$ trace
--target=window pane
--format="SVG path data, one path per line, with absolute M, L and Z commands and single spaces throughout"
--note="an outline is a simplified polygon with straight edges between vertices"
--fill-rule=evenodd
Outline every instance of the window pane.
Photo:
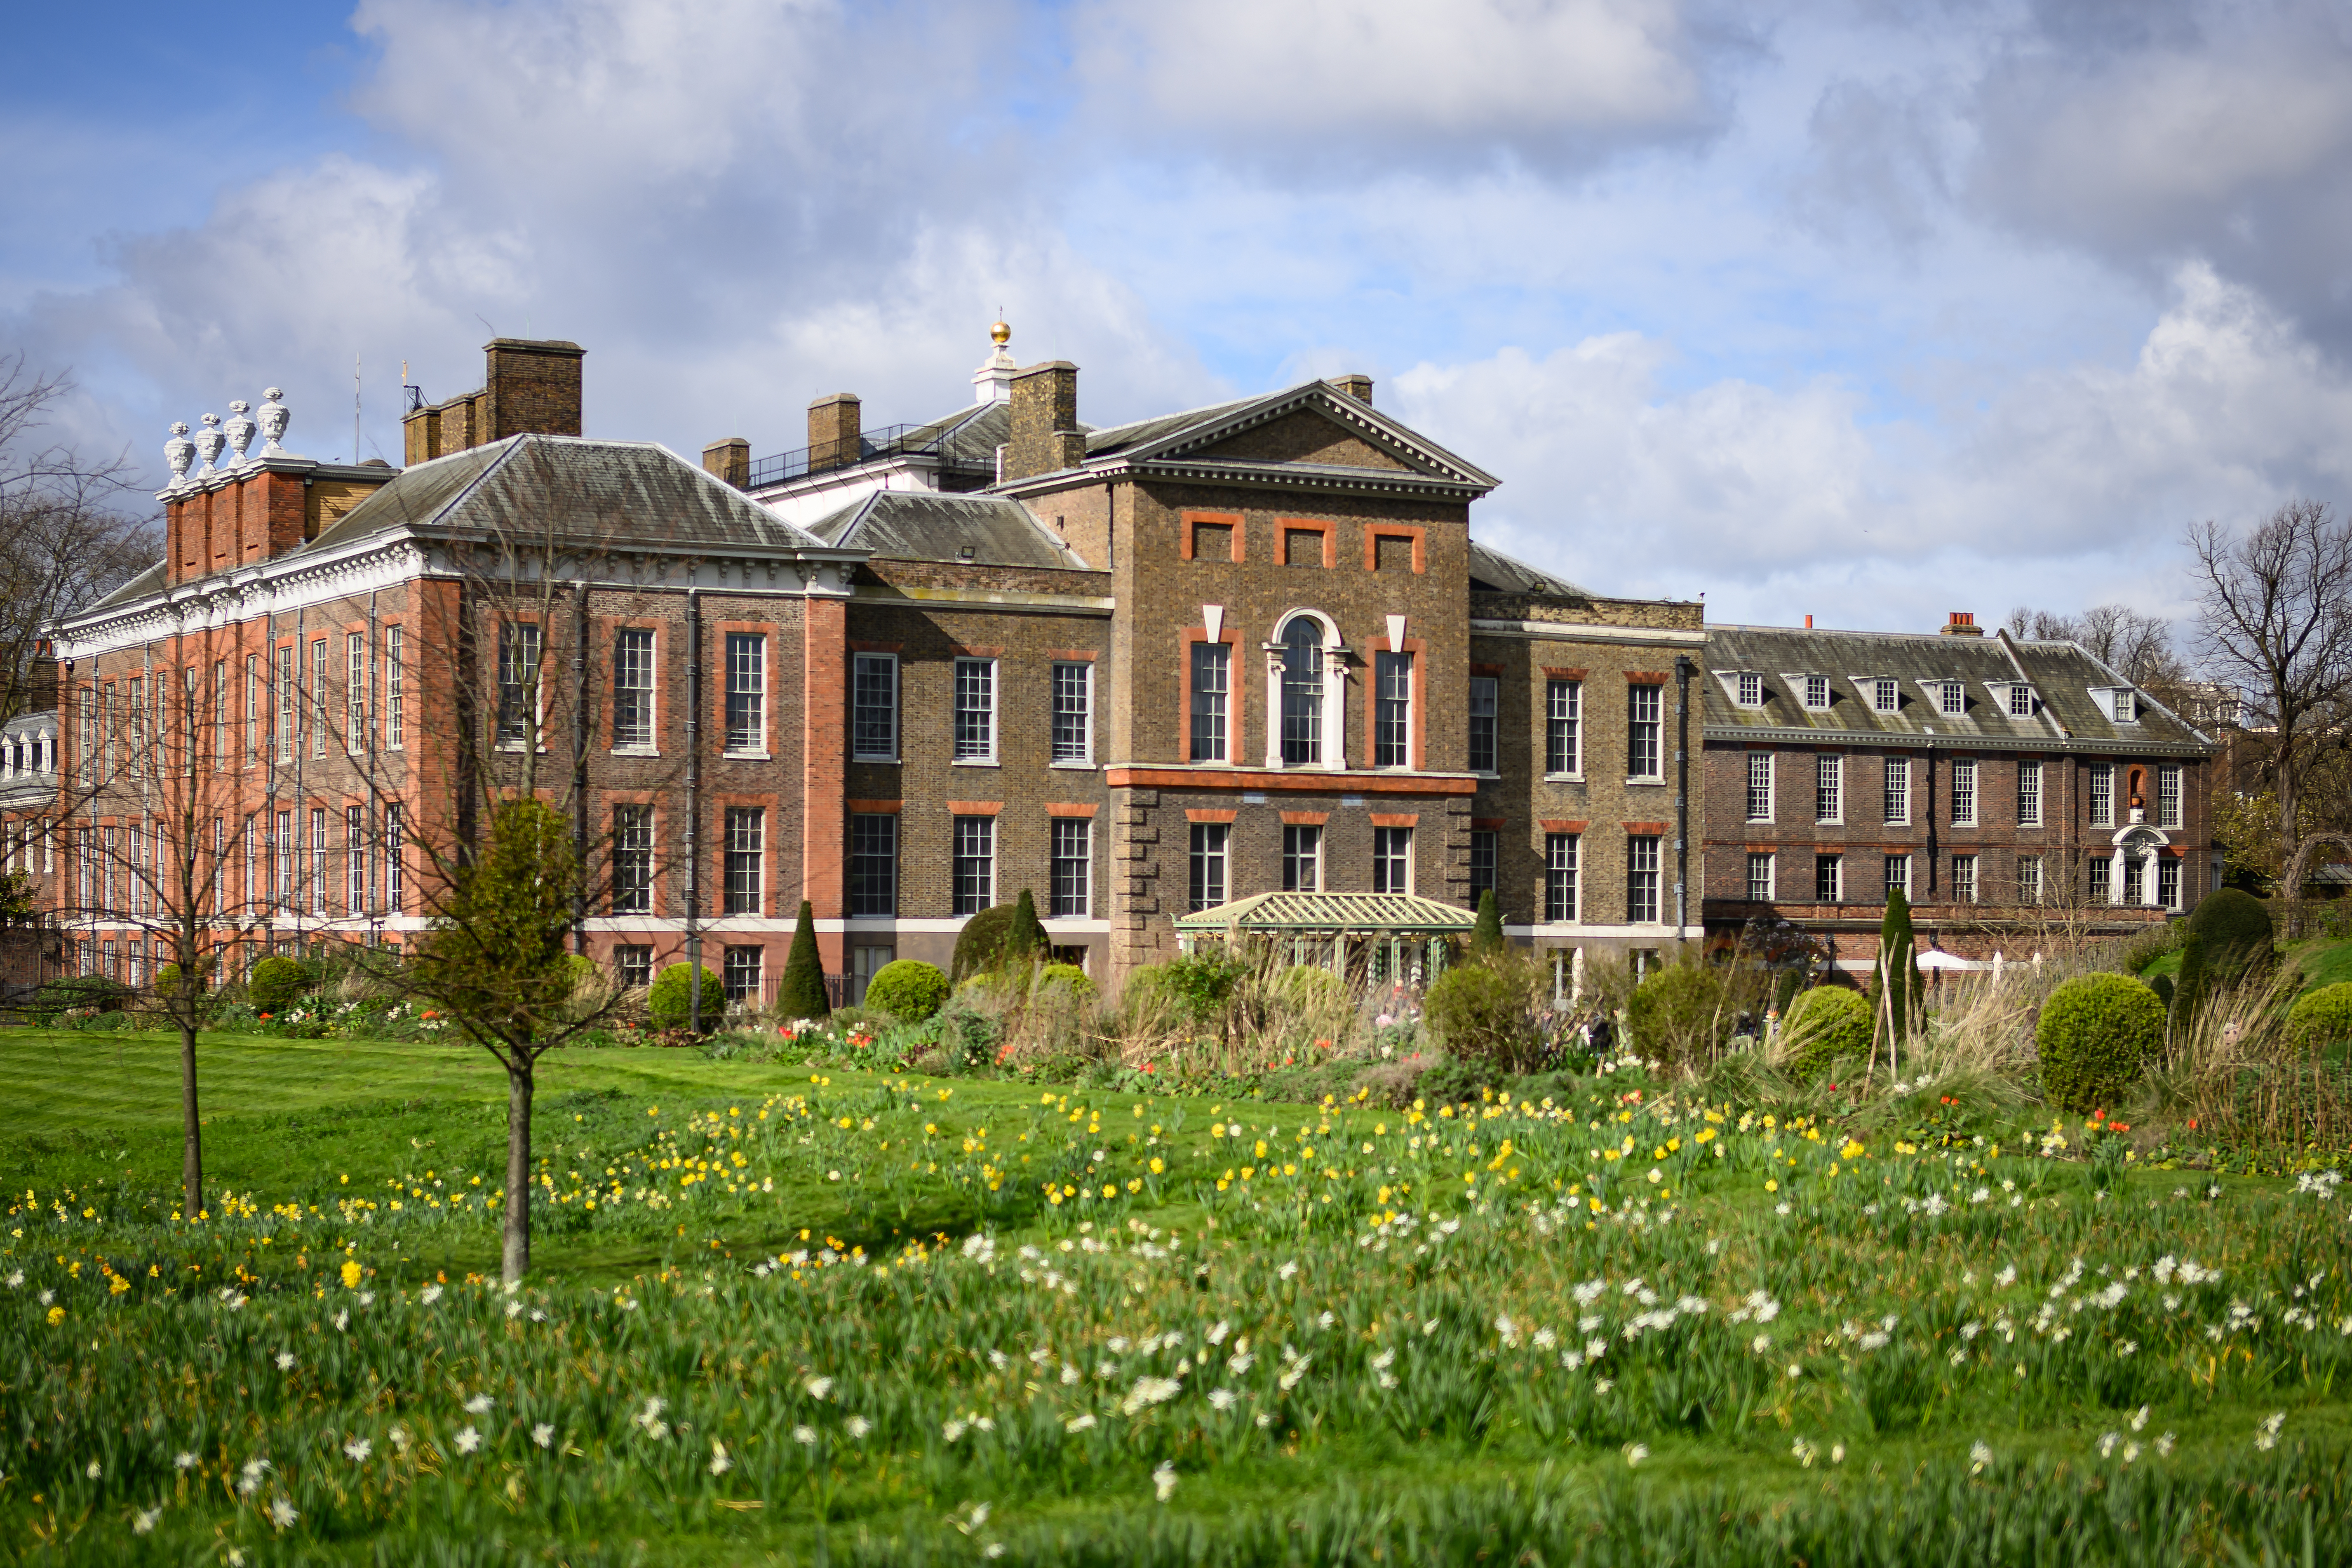
M 1282 757 L 1286 765 L 1311 765 L 1320 763 L 1323 680 L 1320 626 L 1302 616 L 1289 622 L 1284 635 L 1286 648 L 1282 689 Z
M 1955 826 L 1974 826 L 1977 820 L 1976 801 L 1977 765 L 1974 761 L 1957 760 L 1953 764 L 1951 791 L 1952 820 Z
M 528 744 L 533 740 L 541 648 L 541 628 L 535 625 L 509 624 L 501 628 L 499 678 L 498 742 L 502 744 Z
M 650 945 L 621 944 L 614 948 L 614 967 L 619 984 L 625 988 L 637 988 L 650 986 L 653 977 L 653 949 Z
M 1752 902 L 1769 902 L 1773 900 L 1774 858 L 1771 853 L 1751 853 L 1747 858 L 1747 899 Z
M 1832 824 L 1842 820 L 1843 755 L 1822 754 L 1816 756 L 1816 820 Z
M 1910 858 L 1906 855 L 1884 857 L 1884 886 L 1889 894 L 1900 889 L 1908 897 L 1910 886 Z
M 1374 829 L 1373 890 L 1377 893 L 1402 895 L 1411 892 L 1411 847 L 1413 829 L 1405 827 Z
M 1230 648 L 1228 645 L 1202 643 L 1192 645 L 1192 669 L 1190 730 L 1192 761 L 1228 761 L 1227 723 L 1230 671 Z
M 1578 869 L 1579 837 L 1571 834 L 1549 834 L 1546 841 L 1546 921 L 1553 922 L 1572 922 L 1578 919 Z
M 895 916 L 898 817 L 885 814 L 856 814 L 851 817 L 850 912 L 854 916 Z
M 652 912 L 653 807 L 644 805 L 623 805 L 614 808 L 614 912 L 617 914 L 646 914 Z
M 1056 918 L 1085 918 L 1090 914 L 1091 852 L 1091 821 L 1084 818 L 1053 818 L 1051 868 L 1052 879 L 1050 914 Z
M 732 752 L 761 752 L 765 747 L 765 637 L 759 634 L 729 633 L 726 639 L 726 750 Z
M 1311 825 L 1284 825 L 1283 890 L 1313 892 L 1321 890 L 1320 860 L 1322 827 Z
M 2088 773 L 2090 823 L 2095 826 L 2114 826 L 2113 780 L 2112 764 L 2093 764 Z
M 887 655 L 857 655 L 853 660 L 854 746 L 856 755 L 862 758 L 886 760 L 897 757 L 897 658 Z
M 1952 863 L 1952 890 L 1955 900 L 1963 903 L 1977 902 L 1977 875 L 1979 860 L 1976 856 L 1954 856 Z
M 1908 790 L 1911 765 L 1908 758 L 1888 758 L 1885 765 L 1884 794 L 1884 817 L 1886 824 L 1900 825 L 1909 822 Z
M 1661 743 L 1662 687 L 1655 685 L 1633 685 L 1629 687 L 1628 777 L 1645 778 L 1660 776 Z
M 994 903 L 994 818 L 991 816 L 961 816 L 954 819 L 953 868 L 953 915 L 965 916 L 978 913 Z
M 1580 681 L 1555 679 L 1547 682 L 1547 773 L 1569 775 L 1580 772 Z
M 1376 652 L 1374 656 L 1374 766 L 1399 767 L 1410 765 L 1410 722 L 1412 687 L 1412 657 L 1408 654 Z
M 1773 817 L 1773 755 L 1769 752 L 1749 752 L 1748 756 L 1747 815 L 1748 821 L 1769 822 Z
M 1053 760 L 1084 762 L 1090 759 L 1092 667 L 1090 663 L 1056 663 L 1053 668 Z
M 1226 869 L 1228 826 L 1222 824 L 1194 824 L 1191 826 L 1189 903 L 1192 911 L 1213 908 L 1227 902 L 1227 881 Z
M 2042 821 L 2042 764 L 2039 761 L 2022 760 L 2018 764 L 2018 821 L 2021 826 L 2039 826 Z
M 1655 923 L 1660 918 L 1660 837 L 1652 835 L 1630 836 L 1627 841 L 1627 917 L 1629 923 Z
M 1483 894 L 1496 888 L 1496 864 L 1500 834 L 1494 829 L 1473 829 L 1470 836 L 1470 900 L 1475 909 Z
M 725 814 L 725 858 L 723 912 L 761 914 L 764 839 L 764 812 L 759 808 L 730 807 Z
M 1834 855 L 1816 855 L 1816 900 L 1824 902 L 1839 902 L 1842 896 L 1842 857 Z
M 654 633 L 647 628 L 624 628 L 617 633 L 614 648 L 614 746 L 621 748 L 651 748 L 655 743 L 654 696 Z
M 724 949 L 722 978 L 725 998 L 730 1004 L 759 1005 L 764 999 L 762 978 L 763 948 L 756 946 L 729 946 Z
M 1498 679 L 1492 677 L 1473 677 L 1469 683 L 1469 713 L 1468 717 L 1469 768 L 1473 772 L 1492 773 L 1498 771 Z
M 994 662 L 988 659 L 958 659 L 955 673 L 954 755 L 957 760 L 994 760 Z

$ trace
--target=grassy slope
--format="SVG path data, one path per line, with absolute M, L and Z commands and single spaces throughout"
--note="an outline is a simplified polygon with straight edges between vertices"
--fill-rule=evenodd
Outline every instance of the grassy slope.
M 287 1195 L 326 1196 L 348 1173 L 356 1184 L 404 1170 L 496 1173 L 503 1159 L 504 1079 L 484 1054 L 467 1047 L 357 1042 L 283 1042 L 208 1037 L 203 1048 L 208 1189 L 252 1190 L 264 1204 Z M 0 1034 L 0 1100 L 16 1110 L 0 1127 L 0 1189 L 113 1188 L 127 1196 L 169 1190 L 179 1169 L 177 1052 L 161 1037 Z M 686 1052 L 613 1051 L 555 1058 L 540 1080 L 540 1152 L 562 1151 L 567 1131 L 604 1150 L 642 1134 L 648 1104 L 670 1118 L 691 1110 L 743 1105 L 811 1084 L 809 1069 L 715 1062 Z M 1477 1452 L 1357 1439 L 1187 1481 L 1186 1505 L 1203 1513 L 1285 1507 L 1301 1496 L 1330 1500 L 1350 1488 L 1372 1495 L 1531 1478 L 1551 1462 L 1523 1451 Z M 666 1236 L 587 1237 L 542 1227 L 535 1261 L 550 1283 L 609 1282 L 691 1257 L 774 1254 L 800 1226 L 858 1235 L 846 1194 L 811 1173 L 803 1185 L 780 1194 L 770 1221 Z M 1643 1476 L 1654 1495 L 1744 1482 L 1819 1495 L 1814 1481 L 1759 1439 L 1664 1441 Z M 656 1554 L 659 1561 L 750 1561 L 780 1546 L 753 1519 L 732 1517 L 684 1531 Z M 1038 1089 L 1020 1083 L 896 1081 L 929 1098 L 950 1088 L 959 1117 L 1007 1119 L 1037 1105 Z M 496 1238 L 481 1225 L 411 1250 L 393 1276 L 494 1268 Z M 1026 1515 L 1034 1528 L 1108 1527 L 1135 1508 L 1132 1498 L 1083 1492 L 1060 1500 L 1034 1498 Z M 1185 1149 L 1204 1148 L 1209 1106 L 1167 1100 L 1149 1105 Z M 895 1229 L 961 1228 L 952 1195 L 909 1188 L 918 1200 Z M 1710 1226 L 1763 1211 L 1769 1199 L 1725 1192 L 1698 1201 Z M 1890 1443 L 1874 1460 L 1891 1479 L 1950 1439 Z M 823 1075 L 829 1091 L 881 1089 L 881 1081 L 838 1070 Z M 1155 1224 L 1194 1225 L 1200 1211 L 1174 1203 L 1150 1213 Z M 1859 1258 L 1853 1285 L 1866 1294 L 1886 1258 Z M 1109 1125 L 1124 1126 L 1128 1098 L 1101 1096 Z M 2232 1405 L 2213 1421 L 2245 1427 L 2255 1407 Z M 2169 1192 L 2177 1178 L 2147 1172 L 2135 1184 Z M 998 1227 L 1007 1243 L 1036 1229 L 1018 1220 Z M 1292 1123 L 1300 1107 L 1262 1107 Z M 2046 1434 L 2080 1448 L 2082 1432 Z M 888 1237 L 870 1230 L 865 1239 L 878 1251 Z M 1372 1111 L 1334 1120 L 1374 1121 Z

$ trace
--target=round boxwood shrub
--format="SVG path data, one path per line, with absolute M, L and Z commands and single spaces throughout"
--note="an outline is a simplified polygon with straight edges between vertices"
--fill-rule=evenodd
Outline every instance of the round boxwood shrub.
M 1801 993 L 1785 1014 L 1780 1026 L 1789 1070 L 1802 1082 L 1821 1078 L 1837 1059 L 1865 1058 L 1871 1048 L 1874 1020 L 1869 1001 L 1858 992 L 1841 986 L 1822 985 Z
M 1454 1059 L 1505 1071 L 1517 1071 L 1534 1056 L 1538 1045 L 1529 1024 L 1528 994 L 1522 978 L 1501 965 L 1471 963 L 1446 971 L 1428 988 L 1424 999 L 1424 1023 L 1438 1045 Z
M 648 990 L 647 1005 L 651 1025 L 659 1031 L 686 1030 L 691 1026 L 693 1016 L 691 983 L 694 966 L 682 963 L 667 967 L 657 975 Z M 701 970 L 701 1023 L 706 1033 L 717 1028 L 727 1008 L 720 977 L 706 967 Z
M 2305 1049 L 2319 1050 L 2352 1039 L 2352 983 L 2341 983 L 2315 989 L 2296 1000 L 2286 1018 L 2286 1032 L 2291 1042 Z
M 309 968 L 298 959 L 275 954 L 259 960 L 253 967 L 247 984 L 248 1002 L 257 1012 L 275 1015 L 285 1011 L 310 991 L 312 982 Z
M 948 999 L 952 986 L 947 976 L 933 964 L 902 958 L 887 963 L 872 976 L 865 994 L 863 1005 L 905 1023 L 924 1021 L 934 1016 Z
M 1072 964 L 1056 963 L 1045 965 L 1038 974 L 1035 991 L 1041 993 L 1052 988 L 1059 988 L 1075 997 L 1086 998 L 1095 996 L 1097 989 L 1092 980 L 1081 967 Z
M 1645 1060 L 1676 1067 L 1700 1059 L 1727 1038 L 1733 1012 L 1727 1006 L 1723 976 L 1715 970 L 1692 963 L 1664 967 L 1644 977 L 1635 988 L 1627 1008 L 1632 1053 Z
M 2043 1094 L 2058 1110 L 2079 1114 L 2116 1106 L 2140 1074 L 2144 1064 L 2159 1047 L 2165 1027 L 2165 1010 L 2152 988 L 2135 979 L 2113 973 L 2081 975 L 2060 984 L 2042 1006 L 2036 1033 Z
M 121 1010 L 128 1005 L 131 994 L 127 985 L 99 973 L 60 977 L 45 984 L 37 994 L 30 1011 L 47 1022 L 64 1012 L 87 1010 L 103 1013 Z
M 2268 966 L 2274 932 L 2270 913 L 2262 901 L 2240 889 L 2225 888 L 2202 898 L 2188 922 L 2189 932 L 2200 940 L 2206 984 L 2231 984 Z

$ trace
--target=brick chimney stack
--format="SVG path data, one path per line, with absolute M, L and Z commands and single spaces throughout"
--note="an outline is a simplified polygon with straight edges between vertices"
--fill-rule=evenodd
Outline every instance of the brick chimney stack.
M 702 452 L 702 466 L 705 470 L 739 488 L 748 486 L 750 470 L 750 444 L 746 438 L 736 437 L 708 444 Z
M 1078 427 L 1076 414 L 1076 381 L 1078 367 L 1067 361 L 1047 362 L 1019 372 L 1013 380 L 1010 414 L 1010 438 L 1003 454 L 1002 479 L 1008 482 L 1078 467 L 1084 458 L 1084 434 Z
M 583 349 L 574 342 L 498 338 L 486 344 L 486 380 L 481 390 L 412 411 L 404 419 L 404 462 L 412 465 L 523 433 L 581 436 Z
M 1984 635 L 1982 629 L 1976 625 L 1973 612 L 1950 612 L 1948 623 L 1941 630 L 1942 635 L 1950 636 L 1980 637 Z
M 1331 378 L 1329 384 L 1338 390 L 1368 405 L 1373 403 L 1372 390 L 1373 384 L 1371 376 L 1360 373 L 1351 373 Z
M 809 472 L 853 465 L 861 460 L 862 404 L 856 394 L 841 393 L 816 399 L 807 407 Z

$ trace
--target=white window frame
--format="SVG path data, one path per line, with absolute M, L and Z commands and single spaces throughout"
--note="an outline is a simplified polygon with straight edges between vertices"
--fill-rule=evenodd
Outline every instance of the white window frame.
M 1548 924 L 1578 924 L 1582 905 L 1580 883 L 1580 835 L 1570 833 L 1547 833 L 1545 847 L 1545 917 Z
M 1885 826 L 1909 826 L 1913 820 L 1912 758 L 1906 756 L 1889 756 L 1885 759 L 1885 768 L 1882 780 L 1882 815 Z
M 1966 712 L 1966 695 L 1964 682 L 1947 679 L 1936 683 L 1937 689 L 1937 710 L 1940 716 L 1954 717 L 1964 717 Z
M 1183 717 L 1187 761 L 1195 765 L 1230 765 L 1238 752 L 1238 740 L 1234 725 L 1235 682 L 1235 644 L 1203 640 L 1187 644 L 1187 707 Z M 1213 650 L 1205 662 L 1221 667 L 1223 689 L 1212 691 L 1201 680 L 1203 650 Z M 1213 719 L 1212 731 L 1196 733 L 1196 719 L 1200 716 Z M 1213 740 L 1214 755 L 1200 756 L 1196 743 Z M 1202 713 L 1213 700 L 1213 711 Z
M 721 808 L 720 916 L 764 916 L 767 911 L 767 860 L 769 849 L 765 808 L 758 805 L 726 805 Z M 733 872 L 745 856 L 750 858 L 750 908 L 730 908 L 740 896 L 733 884 Z M 738 832 L 747 826 L 748 833 Z
M 1051 664 L 1049 677 L 1049 707 L 1051 766 L 1069 768 L 1090 768 L 1093 764 L 1093 742 L 1095 727 L 1094 665 L 1091 661 L 1056 660 Z M 1064 754 L 1061 724 L 1065 716 L 1062 702 L 1065 674 L 1076 671 L 1076 688 L 1080 700 L 1078 748 L 1075 754 Z
M 721 733 L 723 756 L 763 761 L 769 757 L 769 711 L 772 695 L 770 652 L 772 638 L 765 631 L 728 631 L 721 635 Z M 746 644 L 758 650 L 757 689 L 738 689 L 737 652 Z M 750 709 L 757 731 L 744 743 L 739 743 L 732 717 L 738 697 L 753 697 Z
M 345 633 L 345 670 L 344 684 L 346 710 L 345 742 L 349 754 L 357 755 L 366 750 L 365 702 L 366 682 L 366 634 L 354 631 Z
M 1761 673 L 1748 671 L 1734 672 L 1734 700 L 1738 706 L 1749 709 L 1762 708 L 1766 697 Z
M 1092 917 L 1093 823 L 1091 818 L 1059 816 L 1048 820 L 1048 919 L 1084 919 Z M 1074 864 L 1078 867 L 1074 900 L 1066 908 L 1058 876 L 1062 867 Z M 1074 856 L 1062 853 L 1066 836 L 1076 840 L 1077 851 Z
M 1979 793 L 1979 772 L 1978 760 L 1971 758 L 1954 758 L 1950 788 L 1951 826 L 1971 827 L 1981 826 Z
M 2116 816 L 2115 765 L 2107 763 L 2090 763 L 2085 786 L 2085 796 L 2089 826 L 2095 827 L 2114 827 Z
M 311 756 L 323 759 L 327 754 L 330 712 L 328 680 L 330 639 L 324 637 L 312 638 L 310 645 L 310 663 Z
M 2183 879 L 2180 857 L 2158 856 L 2157 863 L 2158 878 L 2157 901 L 2160 907 L 2175 911 L 2181 908 Z
M 1472 754 L 1469 758 L 1470 770 L 1486 776 L 1499 776 L 1500 749 L 1500 678 L 1490 675 L 1472 676 L 1467 682 L 1467 731 Z M 1487 750 L 1486 765 L 1481 768 L 1475 753 L 1482 721 L 1485 727 L 1485 742 Z M 1408 747 L 1412 746 L 1410 712 L 1408 716 Z M 1417 685 L 1418 669 L 1412 670 L 1410 679 Z
M 1834 693 L 1830 679 L 1823 675 L 1806 674 L 1803 678 L 1804 708 L 1810 711 L 1827 711 L 1832 708 Z
M 985 886 L 974 908 L 959 912 L 955 918 L 967 918 L 994 905 L 998 898 L 1001 838 L 997 816 L 991 815 L 955 816 L 950 821 L 950 909 L 963 898 L 961 884 L 963 866 L 968 862 L 976 865 Z M 985 840 L 985 853 L 971 857 L 963 853 L 967 825 L 972 825 L 971 838 Z
M 1231 851 L 1230 825 L 1223 823 L 1190 823 L 1188 841 L 1188 905 L 1194 910 L 1215 907 L 1231 900 L 1230 858 Z
M 1898 888 L 1905 893 L 1906 900 L 1911 897 L 1913 855 L 1906 854 L 1882 854 L 1882 902 L 1891 895 L 1891 891 Z M 1900 881 L 1890 879 L 1885 875 L 1886 868 L 1900 866 L 1902 874 Z
M 1410 897 L 1414 893 L 1414 849 L 1415 829 L 1412 826 L 1374 828 L 1372 879 L 1375 893 Z M 1402 887 L 1395 885 L 1400 861 Z M 1391 883 L 1385 889 L 1381 885 L 1384 879 Z M 1382 854 L 1383 845 L 1389 852 Z
M 1814 902 L 1840 904 L 1844 903 L 1843 869 L 1844 855 L 1841 852 L 1815 853 Z M 1829 897 L 1822 897 L 1822 871 L 1825 866 L 1829 872 Z
M 953 661 L 951 670 L 950 747 L 952 766 L 995 766 L 998 763 L 1001 731 L 1001 662 L 993 657 L 959 656 Z M 964 704 L 966 669 L 985 670 L 986 700 L 983 706 L 967 709 Z M 980 746 L 967 753 L 961 730 L 966 713 L 980 715 L 986 731 Z
M 1582 680 L 1569 679 L 1547 678 L 1545 691 L 1545 763 L 1547 778 L 1579 780 L 1583 776 L 1581 752 Z M 1552 768 L 1555 736 L 1562 737 L 1565 768 Z M 1564 702 L 1555 702 L 1555 696 L 1564 699 Z M 1567 712 L 1556 711 L 1563 705 Z
M 385 745 L 387 751 L 397 752 L 404 750 L 404 633 L 402 625 L 386 626 L 386 724 Z
M 2034 698 L 2032 688 L 2023 683 L 2011 683 L 2007 689 L 2006 711 L 2011 718 L 2033 718 Z
M 2045 888 L 2043 859 L 2038 855 L 2020 856 L 2017 862 L 2017 879 L 2019 899 L 2021 905 L 2039 905 L 2043 900 Z
M 496 746 L 499 751 L 511 752 L 543 746 L 545 677 L 548 648 L 544 627 L 535 621 L 507 621 L 499 626 L 497 677 L 498 689 Z M 509 736 L 505 707 L 509 686 L 527 683 L 527 736 Z M 532 646 L 526 682 L 510 682 L 509 674 L 525 668 L 509 655 L 527 641 Z
M 613 675 L 614 704 L 613 753 L 622 755 L 659 756 L 660 643 L 658 631 L 648 627 L 625 626 L 614 629 L 614 666 Z M 642 687 L 622 687 L 620 658 L 626 638 L 646 637 L 646 684 Z M 620 692 L 641 693 L 645 706 L 644 740 L 623 740 L 620 722 Z
M 1627 924 L 1656 924 L 1664 922 L 1664 837 L 1660 835 L 1627 835 L 1626 842 Z M 1638 863 L 1640 856 L 1646 855 L 1650 863 L 1644 866 Z
M 2018 826 L 2043 826 L 2043 766 L 2039 759 L 2020 759 L 2017 764 Z
M 1773 851 L 1748 853 L 1746 859 L 1746 900 L 1751 902 L 1770 902 L 1775 900 L 1777 871 L 1777 856 Z
M 2178 828 L 2183 825 L 2183 770 L 2179 764 L 2159 764 L 2157 768 L 2157 826 L 2163 828 Z
M 1973 904 L 1980 901 L 1980 857 L 1974 853 L 1964 853 L 1952 856 L 1952 900 L 1958 903 Z
M 1411 651 L 1381 649 L 1373 652 L 1370 661 L 1372 709 L 1370 748 L 1374 767 L 1384 770 L 1410 770 L 1414 764 L 1413 734 L 1418 680 L 1417 659 Z M 1393 701 L 1382 689 L 1381 673 L 1384 668 L 1391 670 L 1401 667 L 1403 672 L 1402 761 L 1381 762 L 1382 714 Z
M 888 652 L 855 652 L 851 658 L 851 739 L 853 761 L 896 764 L 901 760 L 901 668 L 898 655 Z M 887 689 L 887 743 L 878 750 L 868 746 L 858 716 L 866 709 L 860 699 L 868 673 L 880 672 Z
M 1843 824 L 1843 778 L 1844 756 L 1841 753 L 1816 753 L 1816 820 L 1818 824 L 1833 825 Z
M 1746 800 L 1747 822 L 1770 823 L 1776 819 L 1776 753 L 1767 751 L 1748 751 L 1747 756 Z M 1762 812 L 1759 815 L 1759 774 Z
M 1647 682 L 1627 683 L 1626 732 L 1628 743 L 1626 779 L 1627 783 L 1655 784 L 1664 782 L 1665 766 L 1664 732 L 1666 711 L 1664 684 Z M 1634 770 L 1636 742 L 1643 737 L 1636 725 L 1648 731 L 1646 738 L 1654 766 L 1648 772 L 1638 772 Z M 1647 693 L 1656 703 L 1656 718 L 1640 719 L 1636 693 Z
M 1284 824 L 1280 871 L 1286 891 L 1320 892 L 1325 887 L 1324 852 L 1327 836 L 1324 824 Z M 1294 842 L 1312 845 L 1303 852 L 1293 850 Z M 1302 867 L 1306 874 L 1304 879 L 1297 873 Z
M 1874 711 L 1884 713 L 1895 713 L 1899 711 L 1901 704 L 1900 680 L 1892 677 L 1872 677 L 1872 704 Z

